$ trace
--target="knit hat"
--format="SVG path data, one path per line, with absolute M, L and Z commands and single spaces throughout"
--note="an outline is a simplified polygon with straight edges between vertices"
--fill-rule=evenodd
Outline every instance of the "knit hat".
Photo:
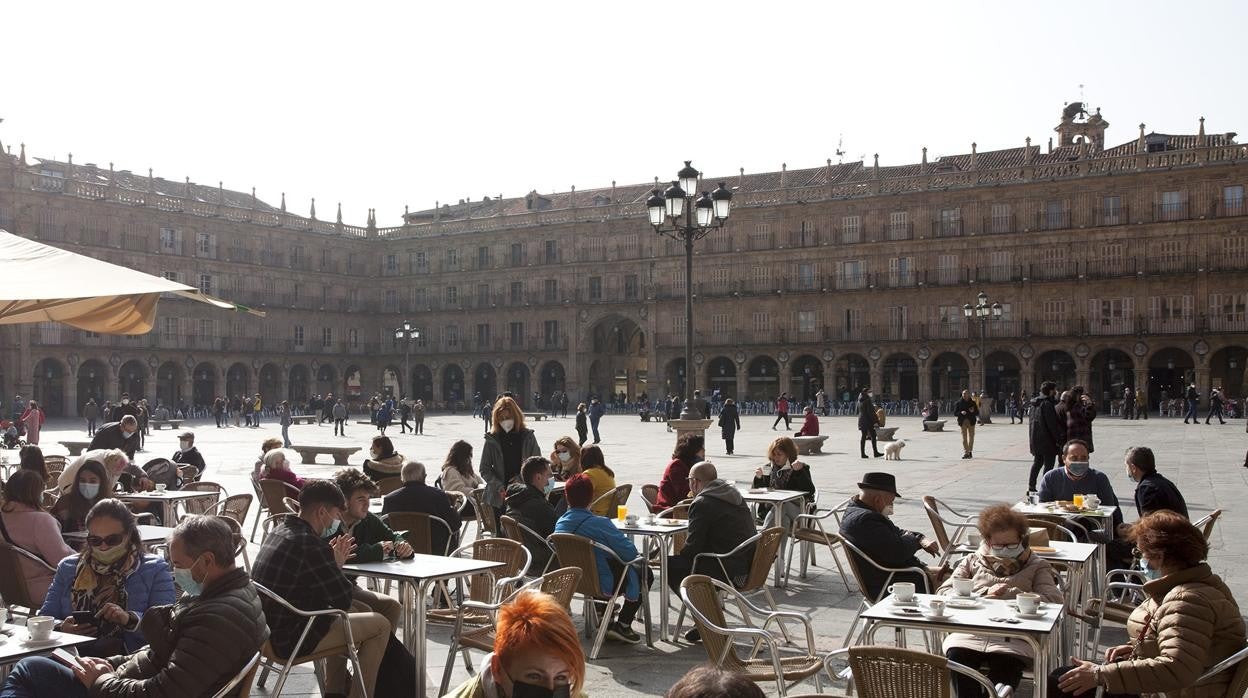
M 593 484 L 589 477 L 581 473 L 568 479 L 565 483 L 565 496 L 569 506 L 573 508 L 588 508 L 593 498 Z

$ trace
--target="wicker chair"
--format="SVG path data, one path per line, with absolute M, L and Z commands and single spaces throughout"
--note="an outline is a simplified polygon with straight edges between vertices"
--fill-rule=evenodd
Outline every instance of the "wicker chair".
M 45 487 L 49 489 L 53 489 L 57 488 L 58 481 L 63 472 L 63 468 L 59 469 L 55 469 L 51 467 L 47 467 L 47 476 L 45 480 Z
M 392 529 L 403 534 L 404 538 L 416 553 L 421 554 L 446 556 L 450 552 L 455 536 L 453 532 L 443 519 L 424 512 L 393 512 L 386 515 L 386 523 Z M 434 527 L 440 528 L 446 532 L 446 543 L 442 548 L 437 550 L 433 549 L 432 535 Z
M 268 598 L 289 613 L 306 619 L 302 633 L 289 658 L 277 657 L 268 639 L 262 647 L 260 664 L 263 668 L 257 684 L 263 687 L 270 670 L 276 670 L 279 675 L 277 685 L 267 694 L 273 698 L 280 696 L 285 683 L 293 666 L 316 661 L 330 657 L 345 655 L 352 667 L 352 674 L 359 687 L 361 696 L 368 694 L 353 637 L 347 612 L 339 609 L 329 609 L 314 611 L 304 611 L 295 607 L 284 599 L 262 585 L 253 581 L 254 586 L 261 595 Z M 335 619 L 342 624 L 345 641 L 344 645 L 311 654 L 299 655 L 300 649 L 307 632 L 315 621 L 323 616 Z M 322 694 L 326 687 L 321 686 Z M 318 672 L 318 683 L 321 678 Z
M 254 497 L 250 494 L 238 494 L 229 496 L 222 500 L 205 512 L 205 514 L 226 516 L 235 520 L 240 526 L 244 525 Z
M 921 589 L 915 588 L 920 593 L 930 593 L 935 587 L 926 569 L 919 567 L 893 568 L 880 565 L 862 551 L 839 534 L 829 534 L 829 538 L 842 547 L 846 554 L 846 559 L 860 591 L 860 603 L 855 612 L 845 638 L 845 646 L 849 646 L 854 636 L 854 632 L 861 619 L 861 614 L 884 597 L 896 574 L 904 572 L 914 573 L 923 583 Z M 869 597 L 863 574 L 863 563 L 878 571 L 888 573 L 876 597 Z
M 644 484 L 641 488 L 641 495 L 648 508 L 651 513 L 657 513 L 660 509 L 657 504 L 657 499 L 660 489 L 658 485 L 652 484 Z
M 262 539 L 267 536 L 270 531 L 277 525 L 289 517 L 293 517 L 297 515 L 290 512 L 272 515 L 266 518 L 261 524 L 262 534 Z
M 63 471 L 68 464 L 68 460 L 66 456 L 58 455 L 44 455 L 44 461 L 46 469 L 50 471 L 52 470 Z
M 977 524 L 974 516 L 965 514 L 954 509 L 935 497 L 929 495 L 922 498 L 924 508 L 933 528 L 940 552 L 938 564 L 944 563 L 950 559 L 962 537 L 967 530 L 976 528 Z M 949 527 L 953 529 L 952 537 L 948 531 Z
M 994 686 L 987 677 L 972 668 L 947 660 L 944 656 L 915 650 L 883 646 L 862 646 L 836 650 L 823 659 L 829 676 L 842 676 L 845 672 L 833 672 L 833 660 L 847 656 L 853 684 L 861 698 L 952 698 L 951 681 L 954 674 L 962 674 L 977 682 L 987 695 L 1002 698 L 1013 695 L 1013 690 L 1005 686 Z
M 177 468 L 180 480 L 184 483 L 194 483 L 199 481 L 199 477 L 203 474 L 196 466 L 179 464 Z
M 378 490 L 378 496 L 384 496 L 402 487 L 403 483 L 402 478 L 398 476 L 393 476 L 380 479 L 376 483 Z
M 287 513 L 293 513 L 298 510 L 291 510 L 286 504 L 284 500 L 292 497 L 296 499 L 299 494 L 298 489 L 280 480 L 270 479 L 260 479 L 258 483 L 265 509 L 270 516 Z
M 537 560 L 538 556 L 533 554 L 534 549 L 546 551 L 546 562 L 540 571 L 530 569 L 528 574 L 534 576 L 544 575 L 549 569 L 551 565 L 557 563 L 557 556 L 554 549 L 546 539 L 537 532 L 508 515 L 500 517 L 500 524 L 505 538 L 522 543 L 528 548 L 533 560 Z
M 217 483 L 205 481 L 198 481 L 185 484 L 180 491 L 185 492 L 203 492 L 216 495 L 212 500 L 207 497 L 188 499 L 180 499 L 175 502 L 175 518 L 180 521 L 184 517 L 190 515 L 201 515 L 206 513 L 222 500 L 224 496 L 228 495 L 224 487 Z
M 51 510 L 59 500 L 60 496 L 59 490 L 54 489 L 44 490 L 41 496 L 41 503 L 43 511 L 51 511 Z
M 32 553 L 0 540 L 0 568 L 9 571 L 0 575 L 0 596 L 7 607 L 23 607 L 33 614 L 43 603 L 44 598 L 34 598 L 29 589 L 25 574 L 21 572 L 20 560 L 24 559 L 52 574 L 56 573 L 56 568 Z
M 744 583 L 739 586 L 733 585 L 739 597 L 744 598 L 760 594 L 764 596 L 772 612 L 779 610 L 767 585 L 768 576 L 778 554 L 786 532 L 783 527 L 774 527 L 764 530 L 744 541 L 731 551 L 719 554 L 713 553 L 701 553 L 695 556 L 692 569 L 695 574 L 700 570 L 704 572 L 712 565 L 718 566 L 718 570 L 724 579 L 731 579 L 724 564 L 724 560 L 741 554 L 752 547 L 754 551 L 749 569 Z M 679 614 L 673 639 L 679 637 L 686 609 L 682 608 Z M 779 627 L 786 641 L 791 642 L 786 626 L 782 622 Z M 749 614 L 742 607 L 743 616 Z
M 614 559 L 623 568 L 636 567 L 640 579 L 642 607 L 648 644 L 650 640 L 651 628 L 647 585 L 644 570 L 647 561 L 644 555 L 639 555 L 632 560 L 623 560 L 607 546 L 582 536 L 565 533 L 553 533 L 549 539 L 563 565 L 582 569 L 582 574 L 576 591 L 584 597 L 583 611 L 587 636 L 593 634 L 594 640 L 590 655 L 591 659 L 597 659 L 613 614 L 616 600 L 622 597 L 628 574 L 620 574 L 612 591 L 608 594 L 600 586 L 596 551 L 602 551 L 610 560 Z M 600 623 L 595 607 L 595 600 L 608 600 Z
M 455 550 L 450 556 L 503 563 L 502 567 L 472 575 L 467 579 L 468 600 L 480 604 L 496 604 L 518 583 L 523 581 L 525 573 L 531 561 L 530 553 L 521 543 L 503 538 L 492 538 L 474 541 Z M 459 600 L 449 608 L 430 609 L 427 615 L 427 623 L 452 624 L 459 622 L 466 622 L 473 625 L 486 624 L 492 620 L 488 614 L 469 612 L 461 612 L 459 607 L 465 602 L 462 598 L 463 585 L 453 600 L 443 584 L 441 588 L 446 597 L 452 601 Z
M 237 520 L 230 516 L 222 515 L 215 515 L 215 518 L 219 519 L 229 527 L 233 535 L 232 539 L 235 547 L 235 557 L 242 556 L 244 568 L 249 574 L 251 570 L 249 556 L 247 550 L 247 540 L 243 533 L 242 525 Z
M 730 586 L 704 575 L 694 574 L 682 580 L 680 595 L 698 630 L 710 661 L 720 669 L 743 674 L 755 682 L 774 681 L 781 698 L 787 695 L 787 683 L 814 677 L 817 691 L 822 691 L 820 673 L 824 667 L 822 658 L 815 655 L 814 634 L 809 617 L 799 612 L 770 611 L 754 606 Z M 794 656 L 782 656 L 775 638 L 768 628 L 774 621 L 781 625 L 786 618 L 804 625 L 807 645 L 805 654 Z M 719 602 L 722 594 L 734 600 L 738 606 L 763 619 L 761 626 L 754 625 L 747 616 L 744 626 L 729 626 Z M 736 640 L 747 640 L 757 646 L 765 646 L 770 654 L 766 659 L 755 658 L 744 659 L 737 654 Z
M 527 583 L 498 604 L 484 604 L 473 601 L 466 601 L 459 607 L 451 639 L 443 676 L 438 695 L 443 695 L 447 693 L 457 650 L 462 654 L 465 668 L 471 675 L 474 671 L 469 650 L 474 649 L 485 652 L 493 651 L 495 636 L 495 627 L 493 623 L 472 627 L 465 627 L 466 612 L 486 614 L 493 618 L 494 613 L 520 593 L 527 590 L 536 589 L 553 596 L 566 608 L 570 608 L 570 604 L 581 577 L 581 570 L 570 567 L 555 570 Z
M 605 492 L 594 500 L 588 508 L 592 511 L 600 504 L 606 502 L 613 502 L 610 513 L 615 514 L 615 507 L 622 506 L 627 506 L 627 502 L 631 495 L 632 489 L 632 484 L 624 484 L 616 487 Z
M 496 528 L 495 508 L 485 502 L 484 495 L 484 487 L 473 490 L 471 497 L 473 502 L 478 528 L 477 538 L 491 537 L 499 534 Z
M 282 500 L 283 505 L 288 512 L 294 514 L 298 514 L 301 508 L 297 499 L 290 497 L 283 497 Z
M 791 567 L 793 552 L 800 542 L 802 554 L 798 577 L 805 579 L 807 574 L 807 560 L 813 561 L 813 552 L 815 544 L 827 546 L 843 583 L 847 590 L 851 590 L 849 578 L 841 563 L 839 554 L 840 546 L 826 531 L 822 525 L 830 518 L 839 531 L 841 517 L 846 507 L 853 501 L 850 497 L 834 507 L 823 512 L 807 514 L 799 514 L 794 523 L 793 534 L 796 543 L 788 547 L 785 574 L 786 584 Z

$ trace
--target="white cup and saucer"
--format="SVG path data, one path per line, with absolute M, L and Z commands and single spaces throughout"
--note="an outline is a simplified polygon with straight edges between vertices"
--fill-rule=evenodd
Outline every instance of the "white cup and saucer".
M 967 544 L 974 549 L 978 550 L 982 542 L 982 535 L 977 531 L 973 531 L 967 533 Z
M 888 593 L 893 594 L 893 600 L 892 602 L 894 606 L 917 606 L 917 601 L 915 598 L 915 592 L 916 588 L 914 583 L 906 582 L 898 582 L 891 585 L 887 588 Z
M 927 601 L 927 603 L 920 609 L 926 618 L 935 619 L 944 619 L 950 616 L 947 610 L 945 600 L 938 598 L 934 598 Z
M 634 527 L 638 525 L 639 520 L 639 516 L 636 514 L 628 514 L 625 518 L 625 522 L 626 526 L 630 527 Z
M 1041 611 L 1041 600 L 1039 594 L 1029 593 L 1021 593 L 1015 598 L 1016 614 L 1019 618 L 1032 619 L 1040 619 L 1046 615 Z
M 948 607 L 953 608 L 974 608 L 982 605 L 979 598 L 979 595 L 974 592 L 974 580 L 969 578 L 953 578 L 951 581 L 954 594 L 946 599 Z
M 29 637 L 24 644 L 32 646 L 45 645 L 50 644 L 56 641 L 53 635 L 53 628 L 56 620 L 51 616 L 33 616 L 27 619 L 26 628 Z

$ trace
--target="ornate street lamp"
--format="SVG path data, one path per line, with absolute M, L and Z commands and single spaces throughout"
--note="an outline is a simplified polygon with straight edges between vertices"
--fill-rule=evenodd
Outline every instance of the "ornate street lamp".
M 421 336 L 420 330 L 416 328 L 408 321 L 404 321 L 401 326 L 394 329 L 394 337 L 396 341 L 402 341 L 404 344 L 404 375 L 399 381 L 399 395 L 395 397 L 402 399 L 404 396 L 404 379 L 410 380 L 410 351 L 411 341 L 417 339 Z
M 969 303 L 963 306 L 964 315 L 969 321 L 973 318 L 979 318 L 981 331 L 979 346 L 980 392 L 986 392 L 986 359 L 985 350 L 986 324 L 989 319 L 1000 320 L 1003 313 L 1003 307 L 998 301 L 988 305 L 988 295 L 982 291 L 976 296 L 977 304 L 973 306 Z
M 732 193 L 722 181 L 713 192 L 703 191 L 701 195 L 696 195 L 700 173 L 686 160 L 685 165 L 677 174 L 677 179 L 663 192 L 656 188 L 646 202 L 649 221 L 656 233 L 684 243 L 685 253 L 685 370 L 693 366 L 692 258 L 694 242 L 723 226 L 731 211 Z M 694 381 L 689 379 L 685 381 L 685 398 L 680 417 L 684 419 L 693 418 L 688 408 L 693 396 Z

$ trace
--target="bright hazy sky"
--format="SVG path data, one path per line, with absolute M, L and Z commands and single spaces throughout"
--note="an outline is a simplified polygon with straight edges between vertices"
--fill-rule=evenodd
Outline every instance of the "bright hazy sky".
M 1020 146 L 1026 137 L 1045 145 L 1065 103 L 1083 97 L 1110 122 L 1109 143 L 1135 139 L 1140 121 L 1158 132 L 1194 133 L 1203 114 L 1208 132 L 1248 131 L 1248 98 L 1242 88 L 1245 50 L 1239 29 L 1248 25 L 1247 2 L 895 2 L 446 2 L 55 2 L 20 0 L 4 4 L 0 143 L 41 156 L 127 169 L 248 191 L 275 205 L 284 190 L 290 210 L 306 215 L 310 197 L 317 197 L 318 218 L 331 219 L 340 200 L 348 223 L 363 224 L 368 207 L 377 207 L 380 226 L 397 225 L 405 203 L 414 210 L 464 198 L 558 191 L 671 178 L 686 158 L 709 175 L 821 166 L 844 138 L 845 162 L 879 153 L 883 165 L 917 162 L 925 144 L 930 156 Z

